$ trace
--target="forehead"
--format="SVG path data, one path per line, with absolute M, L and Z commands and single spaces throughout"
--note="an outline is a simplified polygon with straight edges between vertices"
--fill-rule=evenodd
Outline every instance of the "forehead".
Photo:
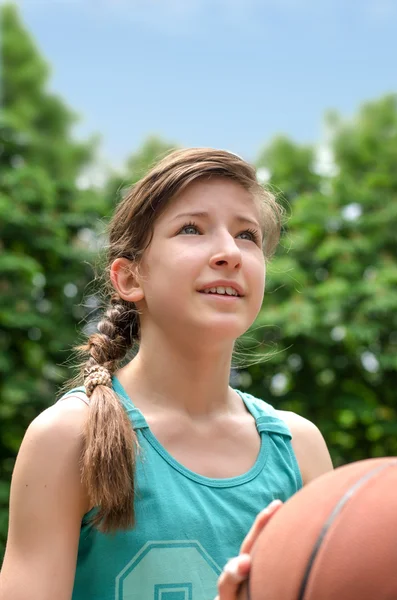
M 210 214 L 215 216 L 222 213 L 230 214 L 235 212 L 247 214 L 260 220 L 260 212 L 258 203 L 250 192 L 245 189 L 238 183 L 226 178 L 218 177 L 213 177 L 209 179 L 200 179 L 190 184 L 183 190 L 175 196 L 166 208 L 163 215 L 166 219 L 172 218 L 180 212 L 187 212 L 190 210 L 204 210 Z

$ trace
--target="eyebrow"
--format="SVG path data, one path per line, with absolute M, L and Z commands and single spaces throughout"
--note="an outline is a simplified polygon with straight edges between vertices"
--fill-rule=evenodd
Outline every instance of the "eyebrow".
M 209 220 L 209 212 L 197 211 L 196 212 L 182 213 L 175 216 L 172 220 L 176 220 L 182 218 L 190 218 L 194 217 Z M 259 222 L 254 219 L 252 219 L 243 215 L 237 215 L 233 218 L 240 223 L 245 224 L 247 223 L 255 226 L 256 227 L 260 228 Z

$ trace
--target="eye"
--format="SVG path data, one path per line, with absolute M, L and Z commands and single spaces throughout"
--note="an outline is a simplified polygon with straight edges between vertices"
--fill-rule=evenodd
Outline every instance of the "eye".
M 252 241 L 257 244 L 259 245 L 260 241 L 260 236 L 258 231 L 254 229 L 248 229 L 238 234 L 238 237 L 245 240 Z
M 195 223 L 191 222 L 186 224 L 178 231 L 178 234 L 189 235 L 200 235 L 200 232 L 198 228 Z

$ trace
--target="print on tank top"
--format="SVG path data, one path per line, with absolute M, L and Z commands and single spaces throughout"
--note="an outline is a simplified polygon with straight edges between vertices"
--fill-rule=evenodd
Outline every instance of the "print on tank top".
M 149 541 L 144 546 L 131 560 L 116 578 L 115 600 L 208 600 L 213 597 L 214 592 L 221 569 L 197 540 L 188 541 Z

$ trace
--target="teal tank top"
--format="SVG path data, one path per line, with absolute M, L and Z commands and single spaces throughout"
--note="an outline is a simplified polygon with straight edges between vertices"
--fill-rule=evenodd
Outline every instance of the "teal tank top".
M 227 560 L 236 555 L 258 512 L 275 499 L 287 500 L 302 487 L 301 475 L 291 444 L 291 434 L 287 426 L 270 405 L 246 393 L 238 392 L 247 409 L 255 419 L 261 442 L 260 450 L 255 463 L 249 471 L 239 476 L 223 479 L 213 479 L 193 472 L 175 460 L 153 435 L 142 413 L 135 407 L 118 380 L 114 377 L 113 388 L 120 397 L 138 437 L 140 449 L 136 470 L 136 525 L 133 529 L 112 534 L 101 533 L 89 524 L 90 512 L 83 518 L 81 529 L 75 578 L 72 600 L 213 600 L 217 593 L 217 580 Z M 83 389 L 70 390 L 67 395 Z

